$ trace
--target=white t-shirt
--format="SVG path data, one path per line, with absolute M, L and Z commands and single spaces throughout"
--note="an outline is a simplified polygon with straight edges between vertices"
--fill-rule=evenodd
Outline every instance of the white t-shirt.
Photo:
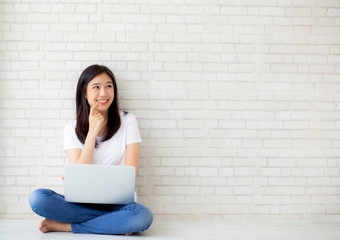
M 108 140 L 101 142 L 101 137 L 97 137 L 98 144 L 94 151 L 93 160 L 93 164 L 112 165 L 118 165 L 125 166 L 125 158 L 126 146 L 131 143 L 142 142 L 137 122 L 135 116 L 131 113 L 124 114 L 124 112 L 120 112 L 121 120 L 121 125 L 118 131 Z M 77 148 L 83 150 L 83 144 L 79 140 L 75 132 L 76 120 L 73 120 L 66 125 L 64 129 L 64 151 L 71 149 Z

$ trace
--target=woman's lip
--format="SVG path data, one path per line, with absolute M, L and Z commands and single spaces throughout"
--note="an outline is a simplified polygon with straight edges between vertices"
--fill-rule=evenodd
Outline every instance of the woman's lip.
M 108 99 L 106 100 L 97 100 L 98 103 L 103 105 L 107 103 L 108 103 L 109 100 Z

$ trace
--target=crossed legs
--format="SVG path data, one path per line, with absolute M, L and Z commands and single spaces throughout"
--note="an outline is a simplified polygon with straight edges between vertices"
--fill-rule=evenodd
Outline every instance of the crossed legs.
M 51 190 L 47 189 L 38 189 L 31 193 L 29 200 L 32 210 L 39 215 L 46 218 L 40 224 L 39 228 L 41 232 L 62 231 L 78 233 L 118 234 L 130 234 L 133 232 L 139 232 L 147 230 L 150 226 L 153 220 L 153 216 L 150 210 L 141 204 L 136 203 L 125 205 L 88 204 L 79 204 L 66 202 L 63 195 L 58 194 Z

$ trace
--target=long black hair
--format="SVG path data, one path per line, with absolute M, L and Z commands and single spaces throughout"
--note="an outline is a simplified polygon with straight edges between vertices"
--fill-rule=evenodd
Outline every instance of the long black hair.
M 108 119 L 106 128 L 107 128 L 101 141 L 105 141 L 109 139 L 117 132 L 120 127 L 121 123 L 118 100 L 118 91 L 116 81 L 114 75 L 110 69 L 105 66 L 101 65 L 91 65 L 84 70 L 80 76 L 77 86 L 76 93 L 76 129 L 75 127 L 76 134 L 79 140 L 84 144 L 89 128 L 89 121 L 90 105 L 85 97 L 88 83 L 97 76 L 105 72 L 111 79 L 113 83 L 114 91 L 114 97 L 113 101 L 108 110 Z

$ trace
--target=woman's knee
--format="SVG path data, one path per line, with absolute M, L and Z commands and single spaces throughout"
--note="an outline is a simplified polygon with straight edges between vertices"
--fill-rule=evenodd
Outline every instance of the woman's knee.
M 37 211 L 36 210 L 41 208 L 45 205 L 48 204 L 48 200 L 47 202 L 48 196 L 50 196 L 53 192 L 54 191 L 47 189 L 37 189 L 30 194 L 29 199 L 29 203 L 33 211 Z
M 139 232 L 141 232 L 147 230 L 151 225 L 153 221 L 153 215 L 151 211 L 146 207 L 140 204 L 136 204 L 137 211 L 136 218 L 138 218 L 139 226 L 140 227 Z

